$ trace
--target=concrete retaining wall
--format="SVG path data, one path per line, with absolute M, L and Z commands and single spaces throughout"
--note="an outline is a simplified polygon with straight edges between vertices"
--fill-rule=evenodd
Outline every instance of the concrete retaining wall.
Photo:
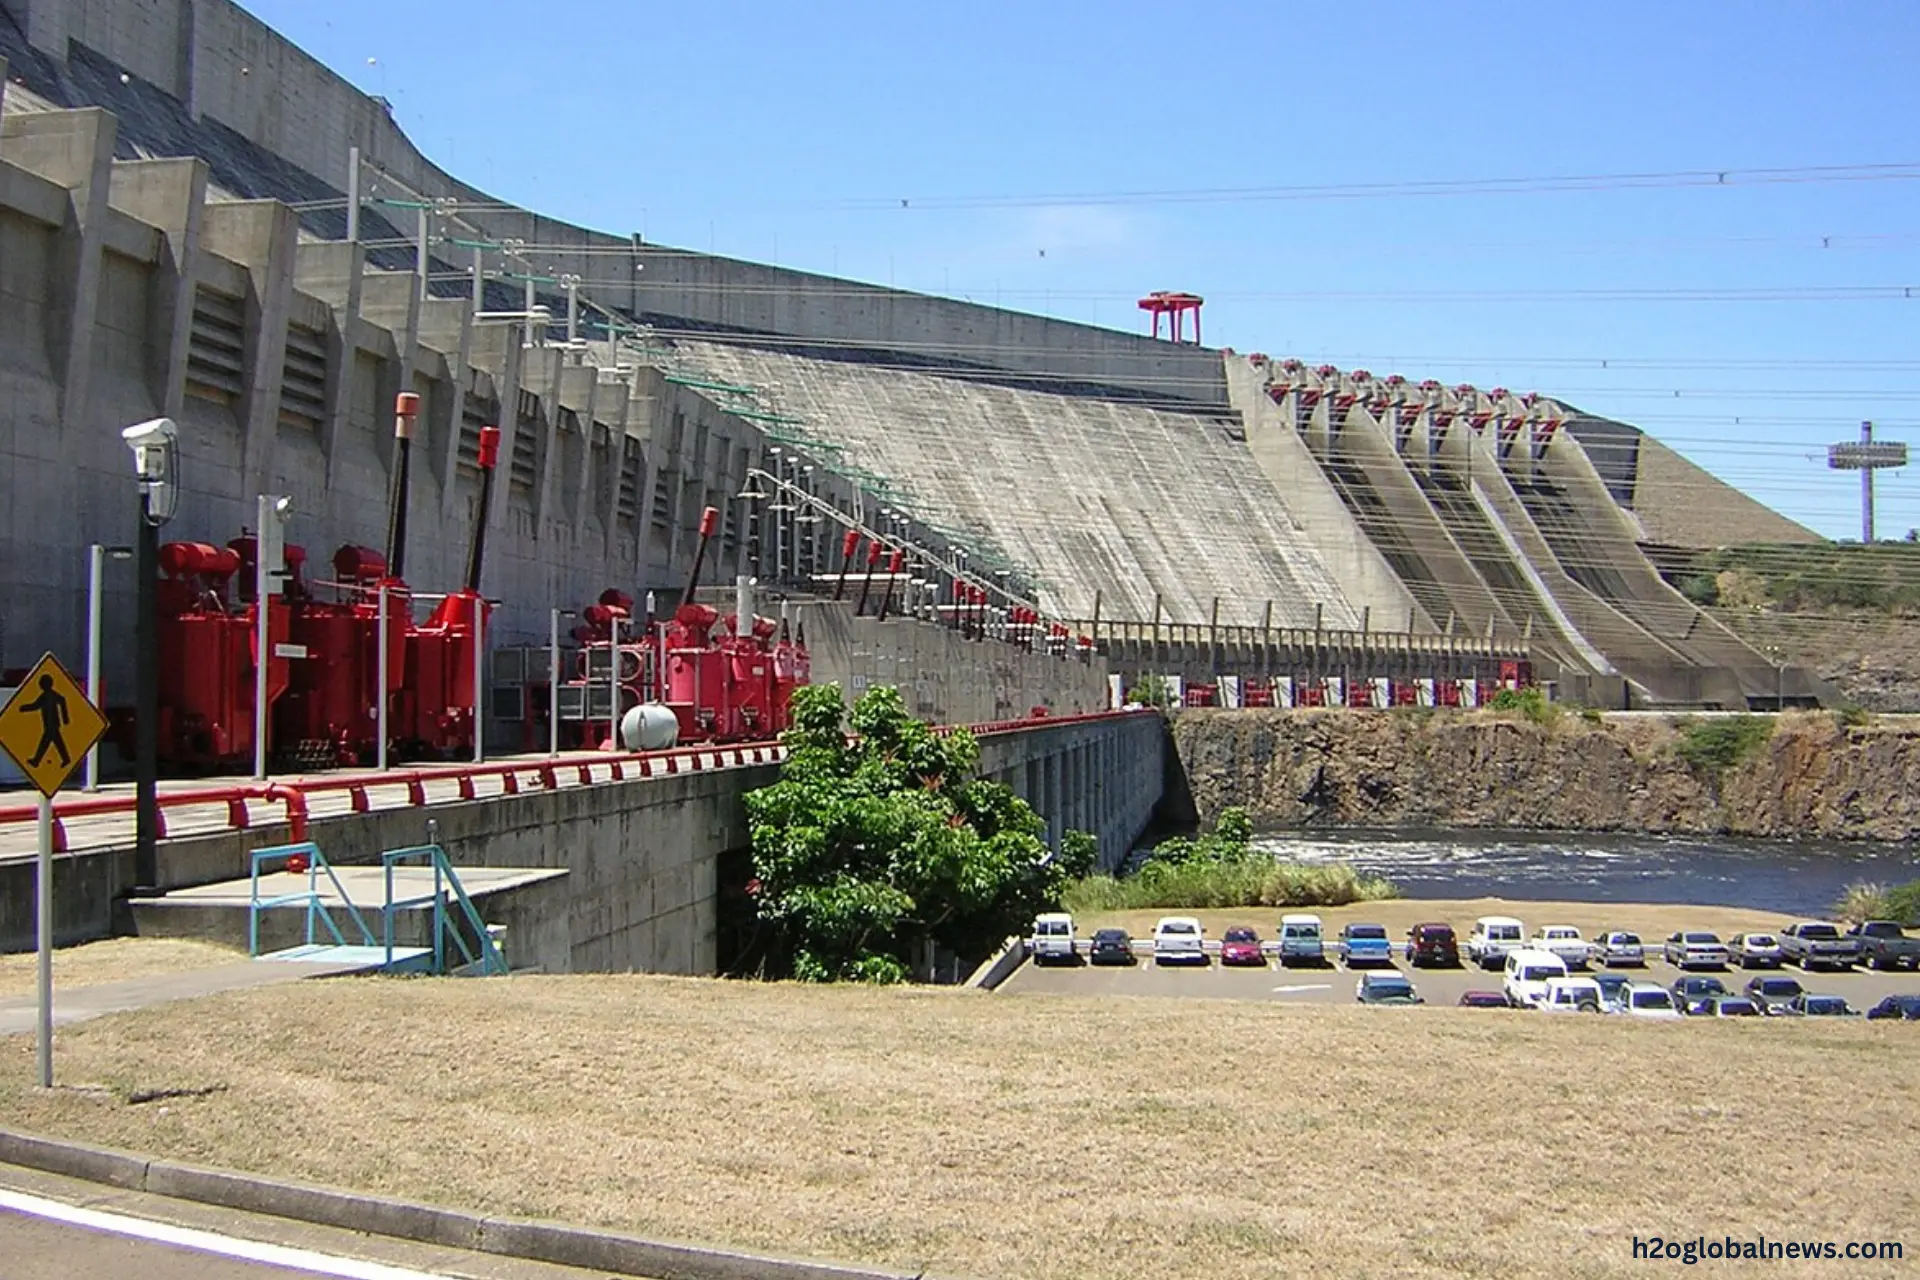
M 385 850 L 424 842 L 429 818 L 455 866 L 564 868 L 564 909 L 557 918 L 545 902 L 491 921 L 506 925 L 514 954 L 555 970 L 711 973 L 716 965 L 716 906 L 720 857 L 749 844 L 744 795 L 776 779 L 777 766 L 754 766 L 418 808 L 391 809 L 313 821 L 309 834 L 334 863 L 372 863 Z M 1070 828 L 1095 832 L 1104 862 L 1118 862 L 1146 827 L 1161 793 L 1168 748 L 1164 721 L 1151 713 L 1082 722 L 1064 721 L 982 739 L 981 775 L 1007 783 L 1046 817 L 1052 843 Z M 56 942 L 65 946 L 128 930 L 123 896 L 134 881 L 131 849 L 64 854 L 55 859 Z M 162 842 L 160 878 L 168 889 L 246 877 L 250 850 L 285 841 L 283 827 Z M 34 859 L 0 859 L 0 951 L 23 951 L 34 946 Z

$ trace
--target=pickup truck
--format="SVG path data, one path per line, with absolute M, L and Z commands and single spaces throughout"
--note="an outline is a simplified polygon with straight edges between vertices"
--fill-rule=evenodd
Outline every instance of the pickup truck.
M 1850 968 L 1855 958 L 1855 942 L 1843 936 L 1837 927 L 1829 922 L 1803 921 L 1794 923 L 1779 931 L 1778 937 L 1784 961 L 1798 964 L 1803 971 L 1818 967 Z
M 1868 967 L 1881 970 L 1908 969 L 1920 970 L 1920 939 L 1908 938 L 1900 924 L 1890 921 L 1869 921 L 1854 925 L 1844 936 L 1855 944 L 1858 959 Z
M 1379 924 L 1351 923 L 1343 927 L 1335 948 L 1343 963 L 1350 968 L 1365 965 L 1390 965 L 1393 961 L 1392 943 L 1385 927 Z
M 1549 925 L 1541 928 L 1526 944 L 1528 948 L 1545 951 L 1558 956 L 1570 969 L 1584 969 L 1588 967 L 1591 956 L 1591 946 L 1581 936 L 1577 928 L 1566 925 Z

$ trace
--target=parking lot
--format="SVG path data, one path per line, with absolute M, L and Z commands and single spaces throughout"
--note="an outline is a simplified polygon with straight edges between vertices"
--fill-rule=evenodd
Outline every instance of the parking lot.
M 1460 968 L 1411 968 L 1403 957 L 1405 925 L 1424 918 L 1451 921 L 1463 940 L 1475 915 L 1524 912 L 1534 920 L 1566 920 L 1581 926 L 1589 938 L 1607 924 L 1640 930 L 1650 958 L 1645 966 L 1610 969 L 1595 965 L 1588 973 L 1615 972 L 1670 988 L 1682 972 L 1658 958 L 1660 938 L 1673 927 L 1717 928 L 1723 938 L 1742 929 L 1777 928 L 1784 922 L 1772 915 L 1715 908 L 1625 907 L 1616 905 L 1513 903 L 1484 899 L 1450 903 L 1385 902 L 1322 910 L 1328 943 L 1328 961 L 1318 967 L 1278 964 L 1277 933 L 1272 910 L 1201 912 L 1207 928 L 1208 963 L 1158 966 L 1151 958 L 1151 912 L 1079 921 L 1080 960 L 1073 965 L 1023 963 L 998 989 L 1005 993 L 1142 996 L 1265 1001 L 1292 1004 L 1352 1004 L 1361 969 L 1348 969 L 1334 957 L 1333 942 L 1345 920 L 1383 921 L 1396 941 L 1394 968 L 1409 978 L 1427 1006 L 1452 1006 L 1468 990 L 1501 991 L 1502 974 L 1465 963 Z M 1920 994 L 1920 974 L 1865 970 L 1803 972 L 1790 965 L 1781 969 L 1688 970 L 1694 974 L 1716 976 L 1730 991 L 1739 992 L 1752 976 L 1780 974 L 1797 980 L 1809 992 L 1840 996 L 1861 1013 L 1891 994 Z M 1223 966 L 1218 959 L 1218 939 L 1227 921 L 1257 926 L 1267 953 L 1264 965 Z M 1137 957 L 1132 966 L 1087 964 L 1086 944 L 1096 927 L 1119 923 L 1131 932 Z

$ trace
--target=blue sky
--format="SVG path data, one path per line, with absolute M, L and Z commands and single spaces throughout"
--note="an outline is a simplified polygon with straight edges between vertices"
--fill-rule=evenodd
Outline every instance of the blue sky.
M 1903 3 L 1546 5 L 1015 3 L 638 4 L 591 0 L 551 6 L 430 0 L 247 0 L 251 10 L 364 89 L 389 97 L 401 126 L 437 162 L 505 199 L 615 233 L 1139 330 L 1135 298 L 1155 288 L 1202 293 L 1208 342 L 1421 377 L 1536 390 L 1640 425 L 1772 505 L 1830 535 L 1858 537 L 1858 480 L 1825 471 L 1823 447 L 1872 417 L 1885 438 L 1920 439 L 1920 142 L 1920 79 L 1913 74 L 1920 10 Z M 1725 186 L 1594 184 L 1578 191 L 1298 198 L 1277 188 L 1728 170 Z M 1920 488 L 1905 470 L 1881 476 L 1880 536 L 1920 525 Z M 1912 164 L 1873 180 L 1756 182 L 1752 170 Z M 1812 298 L 1818 289 L 1891 289 L 1893 297 Z

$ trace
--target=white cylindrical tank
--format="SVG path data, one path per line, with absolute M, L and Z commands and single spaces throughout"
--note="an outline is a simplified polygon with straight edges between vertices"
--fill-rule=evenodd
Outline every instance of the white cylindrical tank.
M 678 720 L 672 709 L 657 703 L 645 703 L 629 709 L 621 721 L 620 736 L 625 749 L 633 751 L 647 751 L 668 749 L 677 745 L 678 733 Z

